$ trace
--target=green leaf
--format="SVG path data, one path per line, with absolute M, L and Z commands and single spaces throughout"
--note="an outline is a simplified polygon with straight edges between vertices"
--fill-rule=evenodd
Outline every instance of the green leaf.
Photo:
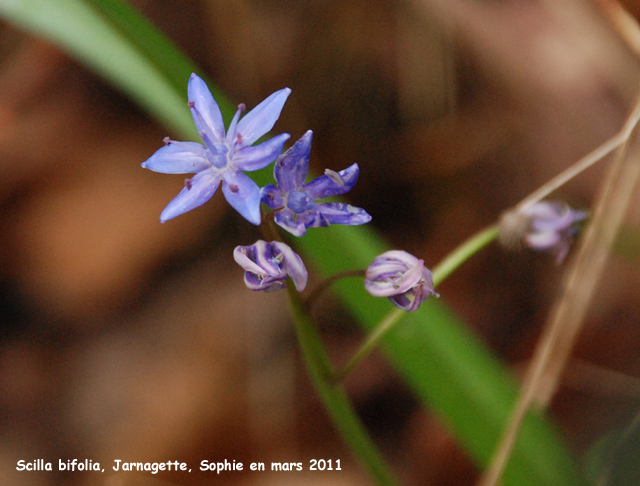
M 17 26 L 54 42 L 123 91 L 165 125 L 185 139 L 200 140 L 187 107 L 186 92 L 187 82 L 191 72 L 197 71 L 192 62 L 185 56 L 160 32 L 135 10 L 119 0 L 0 0 L 0 15 Z M 214 93 L 223 113 L 228 117 L 236 110 L 220 93 Z
M 186 86 L 189 75 L 197 69 L 173 44 L 135 10 L 118 0 L 0 0 L 0 15 L 17 26 L 44 37 L 59 45 L 119 88 L 169 128 L 185 139 L 198 139 L 186 102 Z M 429 304 L 405 319 L 385 337 L 385 350 L 389 358 L 419 397 L 439 414 L 480 467 L 487 463 L 515 400 L 517 385 L 508 372 L 441 301 L 430 300 Z M 580 485 L 582 480 L 569 453 L 548 423 L 539 416 L 529 415 L 504 478 L 504 485 Z M 381 239 L 365 227 L 338 227 L 313 231 L 298 242 L 301 248 L 323 273 L 368 265 L 376 255 L 387 249 Z M 336 286 L 338 294 L 366 329 L 371 329 L 391 308 L 386 299 L 373 299 L 365 293 L 361 281 L 345 280 Z M 219 93 L 213 91 L 227 121 L 235 110 Z

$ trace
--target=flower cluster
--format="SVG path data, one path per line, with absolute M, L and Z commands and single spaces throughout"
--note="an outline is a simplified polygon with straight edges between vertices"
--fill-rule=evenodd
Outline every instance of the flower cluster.
M 360 171 L 357 164 L 338 172 L 328 169 L 322 176 L 306 184 L 313 132 L 308 131 L 287 152 L 281 153 L 290 135 L 285 132 L 253 147 L 255 142 L 273 128 L 291 91 L 288 87 L 275 92 L 242 117 L 245 106 L 241 103 L 226 132 L 220 109 L 204 81 L 193 73 L 188 82 L 188 106 L 203 143 L 182 142 L 164 138 L 165 145 L 141 165 L 152 171 L 169 174 L 195 174 L 161 213 L 159 220 L 163 223 L 202 205 L 210 199 L 220 185 L 227 201 L 241 216 L 254 225 L 262 224 L 260 201 L 274 211 L 274 222 L 295 236 L 304 236 L 309 227 L 326 227 L 332 224 L 360 225 L 371 221 L 371 216 L 362 209 L 343 203 L 316 203 L 321 199 L 347 193 L 355 186 Z M 253 245 L 236 247 L 233 258 L 245 271 L 245 282 L 249 289 L 271 291 L 284 288 L 289 277 L 298 291 L 305 290 L 308 276 L 301 258 L 287 245 L 278 241 L 268 242 L 260 240 Z M 262 169 L 275 161 L 274 176 L 277 185 L 270 184 L 260 189 L 254 181 L 243 173 Z
M 141 165 L 145 168 L 167 174 L 195 174 L 161 213 L 160 219 L 163 223 L 202 205 L 210 199 L 221 184 L 225 199 L 241 216 L 254 225 L 262 225 L 261 202 L 271 210 L 276 224 L 297 238 L 305 236 L 309 228 L 327 227 L 333 224 L 358 225 L 368 223 L 372 217 L 363 209 L 339 202 L 319 202 L 326 198 L 342 195 L 352 190 L 359 177 L 359 167 L 356 163 L 341 171 L 326 169 L 324 175 L 306 183 L 313 133 L 309 130 L 283 154 L 284 145 L 291 135 L 283 133 L 257 145 L 252 145 L 273 128 L 291 91 L 288 87 L 275 92 L 241 118 L 246 106 L 241 104 L 226 131 L 220 109 L 204 81 L 193 73 L 188 82 L 188 105 L 203 143 L 181 142 L 165 138 L 165 145 Z M 505 245 L 513 247 L 524 243 L 533 249 L 551 251 L 559 264 L 568 254 L 572 239 L 578 230 L 577 223 L 586 218 L 585 211 L 573 211 L 566 203 L 540 202 L 526 209 L 508 212 L 501 218 L 500 239 Z M 394 250 L 378 255 L 365 273 L 365 288 L 372 296 L 387 297 L 397 307 L 408 312 L 416 311 L 430 295 L 439 296 L 435 291 L 431 273 L 422 260 L 403 251 Z M 286 280 L 290 278 L 297 291 L 302 292 L 307 285 L 308 273 L 301 258 L 287 245 L 279 241 L 268 242 L 261 240 L 252 245 L 235 247 L 234 259 L 245 271 L 245 283 L 249 289 L 269 292 L 286 287 Z M 274 162 L 274 183 L 261 188 L 244 173 L 264 168 Z

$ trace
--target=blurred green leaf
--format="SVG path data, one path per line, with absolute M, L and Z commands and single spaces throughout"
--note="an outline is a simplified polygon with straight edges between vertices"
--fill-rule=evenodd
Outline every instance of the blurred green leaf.
M 604 436 L 592 447 L 587 456 L 587 466 L 590 474 L 597 478 L 597 484 L 603 486 L 636 486 L 640 484 L 640 415 L 636 415 L 629 425 L 623 430 L 609 432 Z
M 20 27 L 55 42 L 121 89 L 168 127 L 187 139 L 198 140 L 186 102 L 186 84 L 194 65 L 167 39 L 135 10 L 118 0 L 0 0 L 0 16 Z M 507 370 L 496 361 L 487 350 L 442 302 L 431 299 L 421 310 L 403 320 L 385 339 L 385 350 L 391 361 L 421 399 L 437 412 L 480 466 L 487 464 L 515 400 L 517 386 Z M 573 485 L 584 484 L 572 458 L 547 422 L 532 414 L 525 423 L 515 451 L 505 475 L 504 485 Z M 312 231 L 298 242 L 305 254 L 316 262 L 318 270 L 325 274 L 348 268 L 366 267 L 376 255 L 387 249 L 380 239 L 366 227 L 336 227 Z M 366 329 L 371 329 L 391 308 L 386 299 L 373 299 L 365 293 L 361 281 L 345 280 L 336 285 L 337 293 Z M 235 109 L 214 90 L 216 98 L 227 120 Z
M 183 138 L 198 140 L 199 138 L 186 103 L 186 86 L 189 75 L 198 69 L 170 41 L 141 15 L 125 3 L 115 0 L 0 0 L 0 15 L 17 26 L 56 43 L 122 90 L 165 125 Z M 217 92 L 216 98 L 225 114 L 230 116 L 236 110 Z
M 615 243 L 614 250 L 616 255 L 621 257 L 627 262 L 636 264 L 640 263 L 640 230 L 635 227 L 627 225 L 622 227 Z
M 586 477 L 594 484 L 598 484 L 600 486 L 604 486 L 610 471 L 613 453 L 618 442 L 621 432 L 616 430 L 608 432 L 597 440 L 590 448 L 586 454 L 584 460 L 584 468 Z

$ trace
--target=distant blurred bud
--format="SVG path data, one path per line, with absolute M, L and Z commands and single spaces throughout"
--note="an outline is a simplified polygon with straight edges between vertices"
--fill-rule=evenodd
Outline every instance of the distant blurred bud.
M 506 212 L 502 217 L 500 223 L 500 232 L 499 241 L 506 247 L 510 249 L 518 249 L 525 245 L 534 251 L 547 251 L 555 255 L 556 263 L 559 264 L 563 262 L 569 252 L 573 238 L 581 230 L 578 223 L 587 217 L 586 211 L 572 209 L 565 202 L 553 202 L 541 201 L 522 211 L 514 210 Z
M 434 290 L 431 272 L 424 265 L 424 261 L 404 251 L 394 250 L 383 253 L 375 258 L 373 262 L 368 268 L 365 275 L 365 288 L 372 295 L 376 297 L 387 297 L 395 306 L 408 312 L 414 312 L 431 295 L 439 296 Z

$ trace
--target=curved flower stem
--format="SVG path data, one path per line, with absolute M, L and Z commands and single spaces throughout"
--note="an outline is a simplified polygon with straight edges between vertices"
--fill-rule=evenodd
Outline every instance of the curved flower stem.
M 498 225 L 491 225 L 473 235 L 451 252 L 433 268 L 432 275 L 435 288 L 461 265 L 471 257 L 498 237 L 499 233 L 499 229 Z
M 390 468 L 385 461 L 366 431 L 364 427 L 351 405 L 342 387 L 333 386 L 331 380 L 333 375 L 332 368 L 319 334 L 305 305 L 298 294 L 290 284 L 287 288 L 296 326 L 296 332 L 302 353 L 312 380 L 326 408 L 342 436 L 351 449 L 370 472 L 380 486 L 394 486 L 399 484 Z
M 304 301 L 304 302 L 307 307 L 312 307 L 315 302 L 322 294 L 325 291 L 334 283 L 343 278 L 356 277 L 364 277 L 366 270 L 360 269 L 356 269 L 354 270 L 348 270 L 336 273 L 318 283 L 313 290 L 312 289 Z
M 273 213 L 268 213 L 263 215 L 262 221 L 258 228 L 266 240 L 273 241 L 278 241 L 283 242 L 282 238 L 273 217 Z
M 496 239 L 499 233 L 498 225 L 492 225 L 480 231 L 461 244 L 448 255 L 435 267 L 432 275 L 435 288 L 461 265 L 480 250 Z M 384 337 L 401 319 L 405 313 L 403 309 L 393 308 L 368 335 L 363 343 L 344 367 L 334 374 L 333 380 L 335 384 L 342 382 L 351 371 L 367 356 L 376 348 Z
M 351 371 L 367 356 L 376 348 L 388 331 L 394 327 L 397 322 L 403 317 L 405 311 L 398 308 L 393 308 L 368 335 L 363 343 L 345 366 L 333 375 L 332 382 L 336 385 L 342 382 Z

